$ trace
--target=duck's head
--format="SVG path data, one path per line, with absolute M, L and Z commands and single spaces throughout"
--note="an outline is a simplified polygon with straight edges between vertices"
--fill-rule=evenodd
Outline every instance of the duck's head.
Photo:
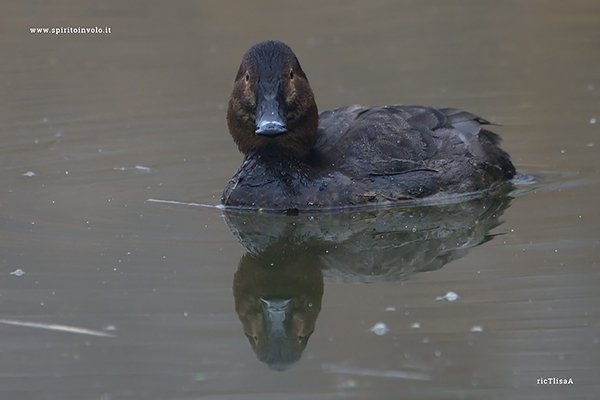
M 318 121 L 318 110 L 308 80 L 292 50 L 284 43 L 276 41 L 267 41 L 256 44 L 247 51 L 243 58 L 235 79 L 229 102 L 227 117 L 229 131 L 241 152 L 247 155 L 257 150 L 263 150 L 294 157 L 304 157 L 315 144 Z

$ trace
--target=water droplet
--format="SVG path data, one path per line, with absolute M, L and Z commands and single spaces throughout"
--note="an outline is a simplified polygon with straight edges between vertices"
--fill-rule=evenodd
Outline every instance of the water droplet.
M 457 293 L 450 291 L 443 296 L 439 296 L 435 299 L 438 300 L 448 300 L 449 302 L 453 302 L 457 300 L 460 297 Z
M 389 331 L 389 329 L 386 324 L 382 322 L 379 322 L 377 323 L 369 330 L 379 336 L 382 336 L 388 333 Z

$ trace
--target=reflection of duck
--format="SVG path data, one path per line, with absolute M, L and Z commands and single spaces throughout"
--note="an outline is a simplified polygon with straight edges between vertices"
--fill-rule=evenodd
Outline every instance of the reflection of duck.
M 499 218 L 510 203 L 510 198 L 489 195 L 462 202 L 442 205 L 367 211 L 356 213 L 320 214 L 308 216 L 289 216 L 225 210 L 225 219 L 230 229 L 247 251 L 241 260 L 233 284 L 236 309 L 246 335 L 259 359 L 275 369 L 284 369 L 299 359 L 315 326 L 320 309 L 323 292 L 323 273 L 339 281 L 356 282 L 398 281 L 412 273 L 439 269 L 448 262 L 466 255 L 469 249 L 490 240 L 489 231 L 500 224 Z
M 284 245 L 274 247 L 275 251 L 265 251 L 258 255 L 247 254 L 242 257 L 238 270 L 235 275 L 233 287 L 236 311 L 252 347 L 258 358 L 274 369 L 282 370 L 299 360 L 311 334 L 313 333 L 317 317 L 320 311 L 323 292 L 323 280 L 319 264 L 314 259 L 315 255 L 309 251 L 305 253 L 302 249 Z
M 488 121 L 462 110 L 398 105 L 378 107 L 348 106 L 319 113 L 308 80 L 292 50 L 282 42 L 268 41 L 253 46 L 244 56 L 236 77 L 229 102 L 227 120 L 230 133 L 246 158 L 223 192 L 222 203 L 227 206 L 287 210 L 298 210 L 328 207 L 345 207 L 359 204 L 392 203 L 402 200 L 487 190 L 513 178 L 515 169 L 507 153 L 499 148 L 499 136 L 483 128 Z
M 466 254 L 469 249 L 489 240 L 488 231 L 500 224 L 499 218 L 510 203 L 510 198 L 492 194 L 466 201 L 442 205 L 411 207 L 400 209 L 376 210 L 355 213 L 319 214 L 307 216 L 286 216 L 268 215 L 243 212 L 226 211 L 226 220 L 230 229 L 250 254 L 259 255 L 266 251 L 273 253 L 282 242 L 303 248 L 303 258 L 312 253 L 311 260 L 320 266 L 326 275 L 330 275 L 344 281 L 394 281 L 414 272 L 439 269 L 445 264 Z

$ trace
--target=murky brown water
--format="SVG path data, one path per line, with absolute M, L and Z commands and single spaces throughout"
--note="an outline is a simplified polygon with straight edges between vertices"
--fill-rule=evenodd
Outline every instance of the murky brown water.
M 275 2 L 53 2 L 4 3 L 0 17 L 0 182 L 0 398 L 13 399 L 397 399 L 596 399 L 600 390 L 600 250 L 598 195 L 600 191 L 600 3 L 591 1 L 314 2 L 285 5 Z M 267 217 L 222 213 L 219 209 L 150 202 L 155 199 L 217 205 L 223 187 L 242 161 L 225 128 L 225 105 L 241 55 L 254 43 L 269 38 L 284 40 L 295 50 L 311 82 L 321 110 L 352 103 L 375 104 L 412 103 L 463 108 L 505 125 L 497 130 L 520 170 L 541 178 L 535 185 L 519 186 L 513 200 L 488 198 L 441 206 L 334 216 Z M 29 27 L 110 26 L 110 35 L 31 35 Z M 538 385 L 538 378 L 572 378 L 573 385 Z M 92 330 L 70 332 L 61 325 Z

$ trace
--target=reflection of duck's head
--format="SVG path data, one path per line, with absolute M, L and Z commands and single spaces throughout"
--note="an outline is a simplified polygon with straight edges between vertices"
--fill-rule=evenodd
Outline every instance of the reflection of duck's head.
M 239 268 L 235 275 L 233 288 L 237 313 L 252 347 L 258 358 L 275 370 L 283 370 L 299 360 L 315 327 L 316 320 L 320 311 L 323 292 L 323 281 L 319 265 L 302 255 L 283 252 L 272 255 L 268 253 L 257 256 L 246 254 L 240 262 Z
M 306 77 L 295 55 L 288 46 L 280 42 L 269 41 L 255 45 L 245 54 L 235 79 L 234 86 L 229 102 L 227 119 L 230 132 L 239 149 L 246 155 L 258 149 L 272 149 L 278 152 L 282 151 L 292 156 L 304 156 L 315 144 L 318 121 L 318 113 L 313 93 Z

